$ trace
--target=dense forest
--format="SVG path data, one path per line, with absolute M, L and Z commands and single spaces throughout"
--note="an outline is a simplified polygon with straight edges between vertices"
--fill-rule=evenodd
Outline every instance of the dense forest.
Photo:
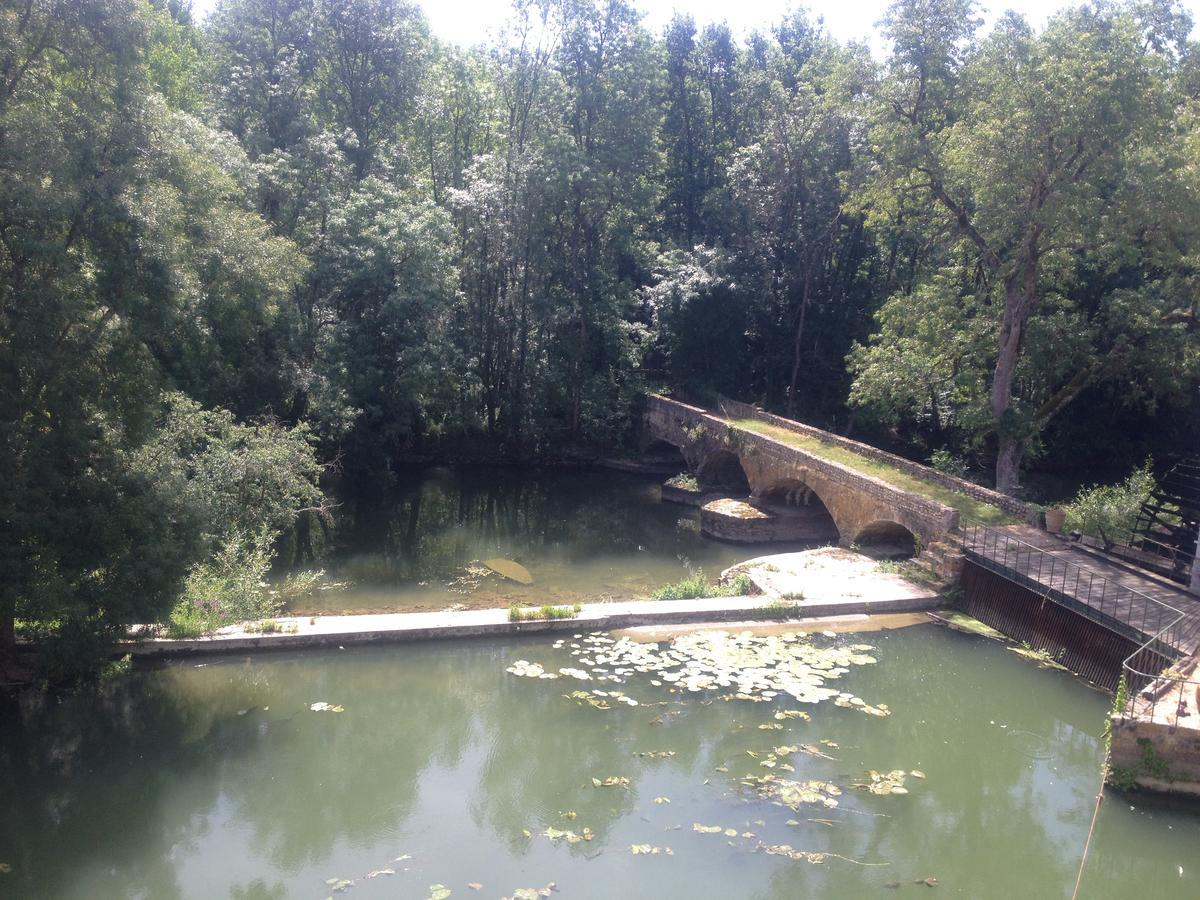
M 0 657 L 19 627 L 91 646 L 130 622 L 152 622 L 235 570 L 252 592 L 284 532 L 308 533 L 328 510 L 321 478 L 334 472 L 345 486 L 381 484 L 408 460 L 475 452 L 522 461 L 629 442 L 642 391 L 667 388 L 702 403 L 724 394 L 985 476 L 1012 493 L 1029 467 L 1125 467 L 1192 447 L 1200 430 L 1200 55 L 1187 14 L 1167 0 L 1091 4 L 1064 10 L 1038 31 L 1011 14 L 986 31 L 971 0 L 897 0 L 880 24 L 890 55 L 835 41 L 803 10 L 746 37 L 680 16 L 654 35 L 628 0 L 517 0 L 506 28 L 491 44 L 465 50 L 434 39 L 418 7 L 402 0 L 223 0 L 200 22 L 184 0 L 0 0 L 0 600 Z

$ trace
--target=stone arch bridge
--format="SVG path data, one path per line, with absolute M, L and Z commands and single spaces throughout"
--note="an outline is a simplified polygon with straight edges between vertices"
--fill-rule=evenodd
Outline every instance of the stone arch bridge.
M 647 395 L 643 424 L 642 449 L 662 442 L 677 448 L 701 484 L 730 484 L 743 474 L 752 500 L 770 498 L 787 503 L 820 501 L 831 517 L 842 545 L 917 538 L 926 548 L 941 541 L 959 527 L 959 510 L 916 492 L 905 490 L 851 466 L 822 456 L 803 447 L 816 439 L 826 446 L 839 447 L 901 469 L 912 469 L 913 475 L 998 506 L 1020 518 L 1026 518 L 1029 510 L 1013 499 L 883 451 L 731 401 L 722 401 L 719 415 L 658 395 Z M 736 423 L 747 419 L 770 427 L 782 440 Z M 790 443 L 778 428 L 796 435 L 798 440 Z

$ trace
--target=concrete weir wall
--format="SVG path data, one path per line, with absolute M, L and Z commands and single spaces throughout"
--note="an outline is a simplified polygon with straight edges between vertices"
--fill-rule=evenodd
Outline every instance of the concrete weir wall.
M 958 526 L 959 514 L 955 509 L 921 495 L 904 490 L 842 464 L 825 459 L 794 446 L 736 426 L 697 407 L 655 395 L 647 397 L 644 423 L 648 439 L 665 441 L 678 447 L 693 470 L 699 472 L 712 465 L 714 459 L 735 456 L 748 480 L 753 497 L 803 488 L 811 490 L 830 513 L 843 545 L 859 542 L 888 526 L 899 526 L 919 537 L 926 547 L 939 541 Z

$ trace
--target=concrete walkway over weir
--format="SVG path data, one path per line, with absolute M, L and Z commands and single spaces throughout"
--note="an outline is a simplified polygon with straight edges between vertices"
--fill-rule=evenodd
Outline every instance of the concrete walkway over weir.
M 636 601 L 586 604 L 575 619 L 510 622 L 508 609 L 495 609 L 421 613 L 281 618 L 274 620 L 287 631 L 268 634 L 249 633 L 239 628 L 226 628 L 211 636 L 192 639 L 152 639 L 127 643 L 122 650 L 138 658 L 146 658 L 322 647 L 343 647 L 362 644 L 543 633 L 607 630 L 637 626 L 779 620 L 777 607 L 763 608 L 777 598 L 767 595 L 664 601 Z M 935 592 L 893 576 L 882 576 L 890 583 L 888 589 L 871 598 L 829 589 L 795 604 L 794 616 L 787 621 L 802 631 L 806 619 L 886 613 L 916 612 L 938 608 L 939 602 Z

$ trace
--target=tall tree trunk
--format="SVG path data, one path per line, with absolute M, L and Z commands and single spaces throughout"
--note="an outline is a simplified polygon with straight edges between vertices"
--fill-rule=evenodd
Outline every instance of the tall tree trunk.
M 1007 494 L 1014 494 L 1020 488 L 1020 467 L 1024 449 L 1024 442 L 1017 438 L 1002 435 L 998 440 L 998 447 L 996 461 L 996 489 Z
M 805 327 L 806 315 L 810 300 L 811 276 L 811 266 L 807 266 L 805 272 L 802 301 L 798 323 L 793 345 L 793 362 L 788 391 L 787 414 L 789 418 L 794 418 L 796 414 L 796 399 L 798 376 L 801 358 L 801 343 Z
M 1012 275 L 1005 279 L 1005 305 L 998 338 L 998 352 L 993 374 L 990 396 L 990 403 L 993 425 L 997 435 L 996 490 L 1012 495 L 1019 487 L 1020 466 L 1025 444 L 1025 436 L 1016 432 L 1017 424 L 1011 419 L 1012 389 L 1022 348 L 1024 331 L 1034 305 L 1037 274 L 1037 250 L 1030 247 L 1024 261 Z

